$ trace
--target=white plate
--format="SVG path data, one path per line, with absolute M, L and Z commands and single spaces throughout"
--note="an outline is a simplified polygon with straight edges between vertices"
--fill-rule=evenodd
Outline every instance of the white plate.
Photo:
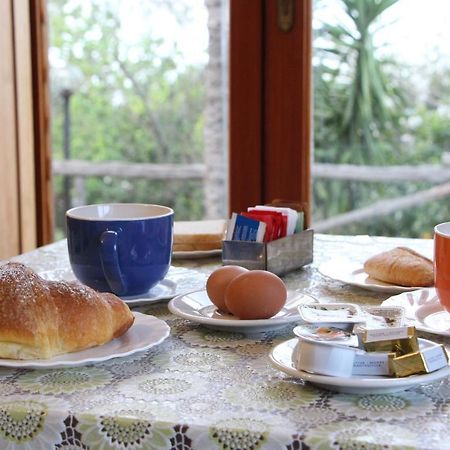
M 128 356 L 148 349 L 157 345 L 164 341 L 170 335 L 170 328 L 164 321 L 152 316 L 134 312 L 135 317 L 135 321 L 128 331 L 121 336 L 103 345 L 94 347 L 81 351 L 59 355 L 49 359 L 41 360 L 22 360 L 0 359 L 0 367 L 42 369 L 55 368 L 74 367 L 106 361 L 115 358 Z
M 297 339 L 295 338 L 284 342 L 274 347 L 270 355 L 271 362 L 275 367 L 293 377 L 300 378 L 322 388 L 339 392 L 358 394 L 378 394 L 395 392 L 404 390 L 419 385 L 428 384 L 446 377 L 450 375 L 450 365 L 429 374 L 415 375 L 402 378 L 394 378 L 378 376 L 371 376 L 335 377 L 310 373 L 299 370 L 294 367 L 292 360 L 293 349 L 297 343 Z
M 241 320 L 231 315 L 222 313 L 217 310 L 216 306 L 212 304 L 205 290 L 201 290 L 178 296 L 171 300 L 168 305 L 169 310 L 174 314 L 179 316 L 204 325 L 213 329 L 243 332 L 262 332 L 280 328 L 290 323 L 301 320 L 298 310 L 298 306 L 305 303 L 317 302 L 312 297 L 292 291 L 288 293 L 288 298 L 285 307 L 277 314 L 271 318 L 267 319 L 253 320 Z
M 146 293 L 134 296 L 126 297 L 120 297 L 130 306 L 135 306 L 153 303 L 170 299 L 178 295 L 190 292 L 204 287 L 207 279 L 206 275 L 198 271 L 180 267 L 171 266 L 165 278 L 159 283 Z M 77 280 L 71 269 L 55 269 L 53 270 L 39 272 L 39 275 L 45 279 L 58 281 L 61 280 L 70 281 Z
M 177 251 L 172 253 L 173 260 L 174 259 L 196 259 L 212 257 L 216 256 L 221 255 L 222 251 L 221 249 L 212 249 L 214 250 L 196 251 Z
M 389 293 L 393 294 L 420 289 L 422 287 L 408 287 L 395 285 L 383 282 L 369 277 L 363 268 L 363 263 L 356 261 L 350 261 L 343 258 L 328 261 L 322 264 L 318 269 L 321 274 L 327 277 L 344 283 L 371 291 Z
M 405 318 L 408 324 L 413 325 L 419 330 L 445 336 L 450 336 L 450 315 L 440 304 L 434 288 L 424 288 L 412 292 L 408 292 L 398 295 L 389 298 L 382 303 L 383 306 L 402 306 L 405 310 Z

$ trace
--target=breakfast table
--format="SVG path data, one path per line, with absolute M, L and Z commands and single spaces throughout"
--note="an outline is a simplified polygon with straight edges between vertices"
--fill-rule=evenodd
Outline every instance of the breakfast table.
M 167 298 L 148 302 L 138 301 L 129 303 L 133 310 L 163 320 L 170 328 L 170 334 L 148 350 L 121 357 L 73 367 L 30 368 L 0 367 L 0 449 L 184 449 L 418 449 L 450 449 L 450 384 L 447 376 L 429 383 L 418 383 L 405 390 L 380 393 L 362 388 L 357 393 L 337 392 L 293 376 L 274 366 L 269 356 L 274 348 L 294 338 L 295 321 L 274 329 L 213 328 L 170 312 Z M 319 269 L 325 262 L 339 270 L 341 257 L 361 264 L 370 255 L 397 246 L 408 246 L 431 257 L 433 250 L 432 240 L 362 236 L 343 236 L 315 234 L 313 263 L 284 275 L 283 279 L 291 295 L 304 294 L 320 302 L 348 302 L 363 305 L 377 305 L 391 297 L 392 293 L 344 282 L 339 277 L 325 276 Z M 26 264 L 47 278 L 62 279 L 71 278 L 66 240 L 62 240 L 10 259 Z M 185 292 L 203 289 L 208 275 L 221 265 L 220 255 L 200 258 L 173 258 L 171 269 L 177 286 Z M 419 331 L 419 336 L 450 346 L 450 338 L 444 334 Z

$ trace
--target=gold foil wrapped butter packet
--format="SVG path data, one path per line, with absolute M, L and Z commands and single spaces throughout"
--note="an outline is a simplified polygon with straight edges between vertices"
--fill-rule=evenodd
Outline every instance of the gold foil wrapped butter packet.
M 416 336 L 416 328 L 413 326 L 401 326 L 399 327 L 392 327 L 372 329 L 366 329 L 361 335 L 363 343 L 371 343 L 375 342 L 392 340 L 403 339 Z
M 405 355 L 409 353 L 419 352 L 419 346 L 415 326 L 404 326 L 402 327 L 392 327 L 376 329 L 369 329 L 363 330 L 361 334 L 359 334 L 361 347 L 368 352 L 383 352 L 394 353 L 398 356 Z
M 447 352 L 442 344 L 435 344 L 419 351 L 400 356 L 389 355 L 389 364 L 391 373 L 397 377 L 404 377 L 416 374 L 429 373 L 436 371 L 447 365 L 449 360 Z

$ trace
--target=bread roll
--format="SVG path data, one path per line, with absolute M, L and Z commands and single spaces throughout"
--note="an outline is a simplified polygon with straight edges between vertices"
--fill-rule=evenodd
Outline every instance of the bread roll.
M 220 249 L 222 244 L 220 240 L 220 242 L 214 242 L 208 243 L 210 242 L 198 243 L 178 243 L 173 245 L 173 250 L 174 252 L 185 251 L 204 251 Z
M 59 354 L 73 352 L 103 344 L 125 333 L 133 323 L 134 317 L 127 305 L 119 298 L 109 293 L 100 293 L 78 282 L 48 281 L 41 278 L 31 269 L 20 263 L 8 263 L 0 267 L 0 357 L 16 359 L 47 359 Z
M 190 221 L 179 221 L 174 223 L 174 240 L 173 251 L 203 251 L 208 250 L 221 249 L 226 230 L 227 221 L 223 219 L 218 219 L 216 220 Z
M 433 262 L 429 259 L 411 249 L 404 247 L 398 247 L 389 251 L 385 251 L 370 258 L 364 263 L 364 271 L 371 277 L 392 284 L 409 287 L 421 287 L 432 286 L 434 282 Z

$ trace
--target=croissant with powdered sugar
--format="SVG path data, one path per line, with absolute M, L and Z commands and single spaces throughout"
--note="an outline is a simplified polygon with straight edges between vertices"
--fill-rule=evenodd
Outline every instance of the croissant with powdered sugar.
M 21 359 L 47 359 L 60 354 L 78 351 L 105 343 L 125 333 L 133 323 L 134 317 L 128 306 L 119 298 L 109 293 L 100 293 L 78 282 L 56 281 L 45 280 L 24 264 L 10 262 L 0 267 L 0 358 Z

